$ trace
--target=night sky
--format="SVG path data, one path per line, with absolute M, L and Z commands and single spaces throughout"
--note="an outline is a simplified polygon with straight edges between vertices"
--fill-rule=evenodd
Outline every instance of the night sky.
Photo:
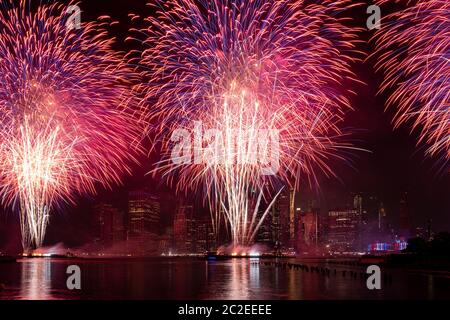
M 391 222 L 397 223 L 399 201 L 402 192 L 407 191 L 409 208 L 414 226 L 424 225 L 429 218 L 433 219 L 433 229 L 437 231 L 450 230 L 450 178 L 447 170 L 439 170 L 439 159 L 426 159 L 422 146 L 416 146 L 417 137 L 416 133 L 410 134 L 410 128 L 406 126 L 395 130 L 391 124 L 392 112 L 385 112 L 384 105 L 387 95 L 376 93 L 382 76 L 374 72 L 374 59 L 354 65 L 354 71 L 365 84 L 352 84 L 352 89 L 358 94 L 352 98 L 353 111 L 348 112 L 345 122 L 342 126 L 351 128 L 353 141 L 356 146 L 371 152 L 355 152 L 351 158 L 351 163 L 336 163 L 334 168 L 339 178 L 330 180 L 321 177 L 319 190 L 308 190 L 308 185 L 302 186 L 298 206 L 304 206 L 312 199 L 324 214 L 330 208 L 346 206 L 350 192 L 367 192 L 377 195 L 384 204 Z M 100 190 L 99 195 L 80 198 L 77 207 L 65 206 L 51 220 L 46 242 L 50 244 L 62 241 L 69 245 L 78 245 L 89 240 L 90 205 L 96 201 L 103 200 L 115 203 L 119 207 L 126 208 L 126 195 L 128 189 L 148 185 L 151 189 L 163 191 L 167 194 L 171 191 L 144 174 L 151 168 L 150 160 L 142 158 L 143 166 L 137 167 L 132 177 L 126 177 L 124 186 L 108 190 Z M 145 16 L 153 13 L 145 4 L 148 0 L 84 0 L 79 5 L 83 11 L 82 21 L 92 20 L 101 15 L 108 15 L 121 23 L 112 28 L 111 32 L 117 39 L 117 49 L 128 52 L 139 44 L 124 43 L 130 26 L 128 13 L 135 13 Z M 18 216 L 5 211 L 0 218 L 0 248 L 20 248 Z M 365 27 L 367 17 L 365 5 L 348 13 L 355 19 L 355 26 Z M 373 49 L 368 41 L 374 31 L 365 31 L 362 35 L 363 44 L 360 49 L 369 54 Z M 165 224 L 170 223 L 170 217 L 162 217 Z M 382 17 L 386 13 L 382 6 Z M 139 23 L 135 23 L 133 27 L 140 27 Z

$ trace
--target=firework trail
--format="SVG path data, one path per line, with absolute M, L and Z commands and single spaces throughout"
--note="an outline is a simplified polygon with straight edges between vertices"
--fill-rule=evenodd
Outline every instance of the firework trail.
M 427 153 L 431 156 L 442 155 L 445 164 L 450 160 L 450 13 L 450 2 L 443 0 L 421 0 L 417 1 L 403 1 L 407 8 L 383 18 L 382 27 L 375 36 L 377 49 L 375 54 L 380 58 L 376 66 L 378 70 L 383 70 L 385 77 L 380 91 L 385 91 L 391 88 L 392 92 L 387 102 L 387 106 L 395 109 L 394 125 L 397 127 L 403 124 L 412 124 L 412 130 L 417 129 L 420 133 L 419 143 L 424 142 L 428 145 Z M 388 2 L 383 0 L 380 4 Z
M 178 0 L 165 2 L 159 0 L 154 6 L 157 16 L 147 18 L 148 28 L 138 32 L 146 35 L 140 61 L 147 71 L 142 74 L 150 80 L 139 87 L 145 96 L 142 102 L 148 106 L 148 119 L 156 139 L 162 146 L 163 158 L 155 171 L 163 175 L 180 191 L 202 187 L 211 207 L 224 214 L 229 223 L 234 244 L 249 244 L 280 191 L 274 181 L 284 181 L 297 186 L 302 176 L 315 185 L 317 170 L 333 175 L 330 159 L 342 157 L 342 151 L 352 147 L 340 139 L 346 134 L 337 127 L 350 103 L 342 84 L 344 78 L 354 80 L 349 67 L 353 55 L 357 29 L 345 27 L 345 19 L 337 17 L 342 10 L 353 6 L 350 1 L 322 1 L 318 4 L 300 0 L 206 1 Z M 183 154 L 174 160 L 173 150 L 179 142 L 173 139 L 173 132 L 182 133 L 193 132 L 191 157 Z M 262 202 L 269 192 L 275 194 L 262 214 L 258 213 Z M 267 174 L 268 163 L 277 164 L 273 173 Z M 213 215 L 213 224 L 217 224 L 219 217 Z M 216 134 L 209 134 L 212 128 Z
M 126 65 L 121 55 L 111 49 L 113 40 L 107 36 L 105 29 L 108 25 L 107 17 L 100 18 L 99 22 L 83 23 L 80 30 L 65 27 L 68 20 L 67 6 L 54 2 L 39 5 L 35 10 L 30 8 L 30 2 L 22 1 L 17 6 L 8 1 L 3 1 L 0 10 L 0 120 L 2 125 L 0 131 L 0 189 L 3 205 L 20 208 L 23 244 L 24 250 L 41 246 L 52 209 L 62 202 L 72 202 L 75 194 L 94 193 L 98 185 L 108 187 L 120 182 L 121 174 L 128 171 L 136 150 L 132 146 L 140 131 L 129 108 L 133 98 L 130 92 L 128 80 L 132 78 L 132 71 Z

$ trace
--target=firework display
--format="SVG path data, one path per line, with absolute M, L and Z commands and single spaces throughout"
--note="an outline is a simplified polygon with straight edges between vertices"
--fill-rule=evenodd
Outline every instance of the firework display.
M 450 103 L 449 99 L 450 85 L 450 40 L 449 36 L 450 24 L 449 18 L 450 12 L 450 2 L 443 0 L 420 0 L 415 2 L 404 1 L 405 8 L 384 18 L 382 27 L 375 36 L 377 50 L 375 54 L 379 59 L 376 66 L 378 70 L 383 70 L 385 75 L 381 90 L 386 91 L 390 89 L 390 96 L 387 102 L 387 106 L 395 109 L 394 125 L 397 127 L 403 124 L 409 124 L 420 133 L 419 142 L 425 142 L 428 146 L 427 153 L 432 156 L 441 154 L 446 164 L 450 158 Z M 382 5 L 388 1 L 379 1 Z
M 157 141 L 162 142 L 163 158 L 156 169 L 180 190 L 203 188 L 207 199 L 216 210 L 213 221 L 219 221 L 217 214 L 223 213 L 228 221 L 233 242 L 238 245 L 251 243 L 258 228 L 281 190 L 274 181 L 283 181 L 295 186 L 304 180 L 316 185 L 318 170 L 331 177 L 334 173 L 329 163 L 330 159 L 342 158 L 346 150 L 353 147 L 342 139 L 345 134 L 339 127 L 346 109 L 350 108 L 348 96 L 351 92 L 343 87 L 344 79 L 354 80 L 349 65 L 354 59 L 354 50 L 358 28 L 348 28 L 344 18 L 339 18 L 339 13 L 355 5 L 350 1 L 337 1 L 269 0 L 235 1 L 221 0 L 207 1 L 178 0 L 174 1 L 158 1 L 153 6 L 157 12 L 156 16 L 147 18 L 148 28 L 140 31 L 147 35 L 140 63 L 146 68 L 142 74 L 150 79 L 139 87 L 146 94 L 143 103 L 148 106 L 148 118 Z M 193 136 L 184 146 L 185 153 L 172 153 L 184 136 L 191 132 Z M 273 196 L 262 210 L 261 202 L 269 194 Z
M 121 55 L 112 50 L 113 39 L 109 38 L 105 30 L 109 23 L 107 17 L 100 18 L 99 22 L 83 23 L 79 29 L 67 27 L 70 15 L 67 11 L 68 6 L 48 1 L 33 9 L 29 1 L 22 1 L 17 5 L 3 0 L 0 10 L 0 118 L 2 125 L 0 131 L 0 178 L 2 201 L 4 205 L 19 209 L 21 219 L 23 248 L 28 249 L 41 246 L 51 212 L 59 203 L 72 201 L 75 194 L 94 193 L 98 185 L 109 187 L 120 182 L 122 173 L 128 171 L 136 150 L 133 145 L 140 131 L 131 113 L 128 109 L 133 99 L 129 87 L 129 81 L 133 78 L 131 70 L 126 66 Z

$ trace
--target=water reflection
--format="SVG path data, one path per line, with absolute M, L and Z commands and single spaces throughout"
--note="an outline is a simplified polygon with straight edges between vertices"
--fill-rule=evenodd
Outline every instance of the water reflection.
M 260 273 L 259 262 L 259 258 L 250 258 L 250 280 L 253 287 L 259 288 L 260 286 Z
M 230 283 L 226 299 L 241 299 L 249 299 L 249 289 L 248 287 L 249 283 L 248 278 L 247 263 L 243 263 L 237 259 L 232 259 L 230 269 L 231 267 L 231 276 Z
M 53 298 L 51 294 L 51 261 L 46 259 L 32 259 L 30 260 L 25 260 L 20 263 L 21 267 L 21 298 L 28 300 L 48 300 Z
M 434 277 L 430 275 L 427 278 L 428 281 L 427 285 L 428 299 L 434 299 Z
M 4 290 L 0 291 L 0 299 L 133 299 L 313 299 L 450 299 L 450 278 L 447 273 L 442 276 L 411 273 L 400 270 L 392 270 L 392 283 L 383 281 L 382 290 L 367 290 L 364 278 L 344 276 L 338 266 L 330 266 L 339 270 L 328 275 L 319 272 L 305 271 L 287 267 L 276 266 L 273 261 L 253 259 L 234 259 L 223 261 L 204 261 L 197 259 L 143 259 L 129 260 L 125 259 L 101 260 L 35 259 L 23 259 L 15 263 L 0 264 L 0 283 L 4 283 Z M 68 290 L 66 286 L 67 275 L 65 270 L 72 264 L 79 265 L 82 272 L 82 290 Z M 316 265 L 321 264 L 325 266 L 324 262 L 316 261 Z

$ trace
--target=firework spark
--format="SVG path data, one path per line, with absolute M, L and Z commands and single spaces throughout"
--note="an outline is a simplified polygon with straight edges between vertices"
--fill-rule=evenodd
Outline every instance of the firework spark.
M 150 27 L 143 31 L 147 36 L 141 61 L 150 80 L 139 88 L 145 93 L 144 103 L 153 105 L 148 110 L 150 122 L 157 141 L 162 142 L 163 158 L 156 171 L 165 174 L 170 184 L 175 183 L 178 191 L 202 186 L 212 207 L 219 207 L 228 220 L 234 243 L 247 244 L 252 241 L 260 224 L 268 213 L 276 195 L 263 212 L 259 213 L 261 202 L 267 192 L 278 194 L 274 181 L 281 180 L 297 186 L 303 176 L 315 185 L 317 169 L 333 176 L 330 158 L 340 158 L 344 149 L 352 147 L 340 141 L 344 134 L 338 127 L 346 109 L 350 107 L 347 98 L 349 92 L 343 89 L 342 83 L 345 78 L 354 80 L 349 65 L 352 61 L 357 29 L 345 27 L 345 19 L 337 17 L 341 11 L 352 6 L 351 1 L 322 1 L 318 4 L 300 0 L 204 1 L 178 0 L 166 2 L 159 1 L 154 6 L 158 16 L 147 18 Z M 173 161 L 170 150 L 174 149 L 173 132 L 181 128 L 193 132 L 197 131 L 193 123 L 201 123 L 206 131 L 213 128 L 219 133 L 217 152 L 211 154 L 211 148 L 205 147 L 211 137 L 201 140 L 193 138 L 192 155 L 203 154 L 202 161 Z M 260 132 L 275 132 L 276 161 L 279 165 L 274 175 L 267 175 L 261 149 L 269 154 L 273 148 L 260 142 L 275 140 L 262 138 Z M 218 217 L 213 217 L 213 221 L 219 221 Z
M 54 2 L 40 5 L 36 10 L 30 9 L 28 1 L 22 1 L 16 6 L 9 2 L 2 2 L 0 10 L 0 119 L 2 124 L 0 132 L 0 173 L 2 200 L 4 205 L 18 207 L 20 211 L 24 249 L 39 247 L 42 243 L 51 212 L 60 201 L 72 201 L 74 194 L 93 193 L 98 185 L 109 187 L 120 182 L 121 173 L 128 171 L 135 151 L 132 146 L 140 131 L 129 109 L 130 104 L 133 99 L 129 89 L 128 79 L 132 79 L 132 71 L 126 65 L 121 55 L 111 49 L 113 40 L 107 36 L 106 29 L 108 22 L 105 16 L 98 22 L 84 23 L 79 31 L 67 27 L 67 6 Z
M 384 18 L 382 27 L 375 36 L 377 49 L 375 54 L 380 57 L 377 66 L 378 70 L 384 70 L 385 76 L 381 89 L 382 92 L 392 87 L 392 92 L 387 103 L 388 107 L 396 108 L 394 120 L 395 127 L 405 124 L 412 124 L 413 130 L 417 129 L 420 133 L 419 143 L 424 141 L 428 146 L 427 153 L 432 156 L 440 154 L 447 163 L 450 159 L 450 23 L 450 2 L 443 0 L 419 0 L 417 1 L 403 1 L 407 7 Z M 382 0 L 380 5 L 388 1 Z

